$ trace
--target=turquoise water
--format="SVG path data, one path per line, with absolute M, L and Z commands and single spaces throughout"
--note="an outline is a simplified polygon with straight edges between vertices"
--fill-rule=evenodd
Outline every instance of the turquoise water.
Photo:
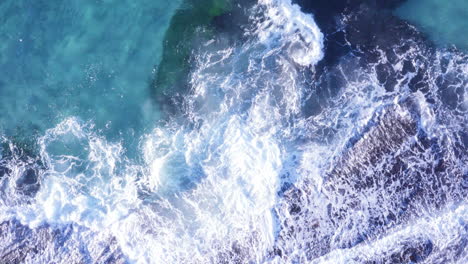
M 454 45 L 459 49 L 468 50 L 468 1 L 464 0 L 452 0 L 448 1 L 440 0 L 408 0 L 396 10 L 396 14 L 402 18 L 407 20 L 414 24 L 425 33 L 427 33 L 434 42 L 441 46 Z
M 84 121 L 90 121 L 109 138 L 125 138 L 131 143 L 133 136 L 151 126 L 160 116 L 150 96 L 150 84 L 162 55 L 162 43 L 171 18 L 181 1 L 147 0 L 140 1 L 118 0 L 51 1 L 47 0 L 30 1 L 26 0 L 5 0 L 0 2 L 0 104 L 0 132 L 7 136 L 13 136 L 19 141 L 31 139 L 68 117 L 74 116 Z

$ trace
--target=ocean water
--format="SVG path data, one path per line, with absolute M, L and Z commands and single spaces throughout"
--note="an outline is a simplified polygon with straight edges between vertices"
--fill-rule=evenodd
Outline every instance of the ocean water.
M 468 50 L 468 37 L 466 33 L 466 29 L 468 26 L 468 2 L 461 0 L 453 0 L 448 3 L 443 1 L 433 0 L 417 1 L 419 0 L 410 0 L 401 5 L 396 11 L 397 15 L 409 21 L 419 27 L 430 36 L 431 39 L 440 46 L 448 46 L 453 45 L 460 49 Z
M 137 5 L 131 1 L 13 1 L 7 0 L 0 3 L 1 28 L 0 61 L 1 68 L 0 79 L 0 128 L 4 135 L 14 137 L 20 142 L 35 138 L 71 116 L 78 118 L 84 122 L 90 121 L 112 139 L 119 140 L 121 133 L 130 144 L 136 144 L 132 137 L 139 134 L 161 117 L 149 96 L 150 92 L 149 86 L 162 56 L 163 40 L 171 18 L 182 1 L 140 1 Z
M 43 2 L 5 1 L 0 4 L 2 21 L 0 111 L 0 260 L 9 263 L 466 263 L 468 256 L 466 246 L 467 228 L 468 148 L 467 119 L 468 55 L 462 50 L 432 44 L 425 31 L 394 15 L 394 2 L 261 0 L 255 1 L 183 0 L 166 2 L 96 1 Z

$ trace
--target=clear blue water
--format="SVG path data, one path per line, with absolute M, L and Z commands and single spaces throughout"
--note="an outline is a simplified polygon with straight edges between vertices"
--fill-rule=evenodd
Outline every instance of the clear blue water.
M 32 136 L 36 137 L 70 116 L 75 116 L 86 122 L 90 121 L 112 139 L 117 140 L 123 138 L 128 144 L 135 143 L 131 138 L 138 137 L 147 127 L 152 127 L 160 115 L 150 96 L 150 85 L 162 55 L 162 43 L 171 18 L 179 4 L 180 0 L 166 1 L 144 0 L 143 1 L 115 0 L 53 1 L 5 0 L 0 2 L 0 130 L 7 136 L 15 136 L 20 141 Z
M 452 0 L 448 1 L 438 0 L 407 0 L 396 10 L 396 14 L 404 19 L 408 20 L 429 36 L 437 45 L 444 47 L 453 45 L 460 49 L 468 50 L 468 1 L 462 0 Z

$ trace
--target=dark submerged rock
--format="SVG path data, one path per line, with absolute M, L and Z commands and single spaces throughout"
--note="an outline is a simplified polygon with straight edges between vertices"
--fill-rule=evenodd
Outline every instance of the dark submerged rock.
M 313 14 L 316 22 L 325 36 L 325 56 L 318 66 L 323 66 L 336 64 L 341 57 L 353 51 L 357 45 L 365 43 L 374 45 L 381 44 L 390 45 L 395 44 L 395 40 L 400 40 L 401 32 L 397 32 L 402 28 L 394 28 L 402 21 L 391 15 L 390 10 L 401 4 L 405 0 L 390 0 L 386 1 L 366 0 L 321 0 L 317 1 L 297 0 L 292 1 L 298 4 L 304 12 Z M 396 31 L 397 35 L 390 35 Z M 345 16 L 348 19 L 344 20 Z
M 38 191 L 40 187 L 38 176 L 40 172 L 40 169 L 36 168 L 36 166 L 32 166 L 25 169 L 21 176 L 16 182 L 16 187 L 17 189 L 21 194 L 33 197 Z
M 463 97 L 466 80 L 460 71 L 447 71 L 447 58 L 440 59 L 441 71 L 435 68 L 440 60 L 432 43 L 408 23 L 392 15 L 391 10 L 403 1 L 297 1 L 305 12 L 313 13 L 315 19 L 325 36 L 325 57 L 316 67 L 313 73 L 312 92 L 304 106 L 305 117 L 317 115 L 347 86 L 347 79 L 358 80 L 360 72 L 365 75 L 375 71 L 378 82 L 388 92 L 402 92 L 406 85 L 410 90 L 408 99 L 395 104 L 387 105 L 375 113 L 371 121 L 352 136 L 343 152 L 337 155 L 325 177 L 324 190 L 330 202 L 326 207 L 317 204 L 306 189 L 314 189 L 315 184 L 305 182 L 298 186 L 292 185 L 281 192 L 283 202 L 280 215 L 281 228 L 273 255 L 286 259 L 292 252 L 290 245 L 305 250 L 308 260 L 322 256 L 336 248 L 348 248 L 386 234 L 393 226 L 406 224 L 426 210 L 438 210 L 452 202 L 464 199 L 468 180 L 465 172 L 453 160 L 466 154 L 466 133 L 453 134 L 453 138 L 460 138 L 460 146 L 449 147 L 443 138 L 429 137 L 421 127 L 421 113 L 416 98 L 412 98 L 414 92 L 422 92 L 425 102 L 432 106 L 439 99 L 449 109 L 467 112 L 458 99 Z M 450 249 L 437 249 L 438 254 L 430 240 L 419 240 L 402 246 L 400 251 L 370 259 L 358 259 L 364 263 L 398 263 L 419 262 L 449 254 Z M 381 194 L 374 204 L 364 205 L 366 193 Z M 365 211 L 370 217 L 354 217 L 353 212 Z M 434 83 L 434 75 L 443 74 Z M 456 242 L 453 248 L 460 248 L 460 242 Z M 326 218 L 316 219 L 324 213 Z M 297 263 L 306 261 L 298 258 Z
M 405 60 L 403 69 L 394 67 L 408 51 L 412 47 L 421 47 L 421 52 L 424 57 L 431 56 L 432 45 L 423 35 L 405 21 L 393 15 L 392 10 L 404 1 L 347 0 L 343 1 L 334 0 L 328 1 L 310 1 L 296 0 L 304 12 L 313 14 L 316 22 L 325 36 L 324 51 L 325 57 L 315 67 L 311 84 L 315 92 L 305 104 L 304 111 L 307 116 L 314 115 L 320 112 L 330 99 L 340 92 L 345 86 L 346 76 L 342 76 L 340 67 L 350 61 L 358 60 L 358 64 L 353 62 L 354 71 L 365 71 L 373 67 L 380 83 L 389 92 L 395 91 L 395 86 L 402 85 L 410 80 L 409 86 L 416 91 L 424 89 L 428 79 L 421 79 L 422 84 L 410 77 L 401 84 L 397 83 L 405 78 L 407 74 L 416 71 L 415 60 Z M 350 71 L 345 71 L 347 75 L 354 74 Z M 352 56 L 356 59 L 348 59 Z M 426 51 L 426 47 L 431 48 Z
M 208 41 L 213 39 L 216 41 L 239 41 L 243 32 L 241 25 L 246 24 L 247 18 L 244 11 L 254 1 L 248 0 L 203 0 L 199 1 L 195 0 L 185 0 L 181 7 L 172 18 L 163 43 L 163 54 L 156 73 L 150 84 L 150 90 L 159 107 L 162 107 L 163 113 L 176 113 L 181 107 L 183 100 L 183 96 L 189 91 L 189 73 L 194 64 L 193 53 L 197 51 Z
M 304 182 L 299 187 L 291 186 L 282 196 L 283 206 L 279 208 L 281 225 L 276 250 L 284 255 L 291 253 L 286 245 L 300 243 L 294 247 L 300 247 L 307 252 L 309 260 L 322 256 L 337 248 L 348 248 L 386 234 L 393 226 L 409 223 L 427 208 L 439 209 L 448 202 L 463 199 L 463 170 L 447 162 L 450 158 L 450 153 L 442 147 L 444 143 L 437 139 L 429 138 L 419 126 L 420 108 L 415 99 L 409 98 L 394 105 L 389 105 L 376 112 L 368 124 L 357 130 L 355 136 L 350 138 L 342 153 L 339 153 L 324 176 L 324 196 L 331 202 L 325 207 L 316 203 L 315 198 L 310 196 L 315 184 Z M 410 260 L 421 261 L 431 254 L 431 242 L 425 242 L 415 248 L 409 247 L 381 261 L 386 264 L 392 259 L 401 263 Z M 366 203 L 366 193 L 379 194 L 376 202 Z M 366 217 L 358 217 L 354 212 L 365 211 Z M 412 160 L 420 161 L 413 165 Z
M 40 187 L 40 182 L 39 178 L 41 173 L 45 170 L 45 168 L 37 154 L 31 151 L 31 146 L 27 146 L 24 148 L 23 144 L 7 140 L 1 149 L 0 157 L 0 183 L 12 186 L 17 195 L 14 197 L 23 200 L 28 200 L 36 195 Z M 0 196 L 3 196 L 5 190 L 0 190 Z M 7 199 L 6 202 L 12 202 L 11 199 Z M 15 172 L 15 176 L 11 174 Z
M 77 242 L 72 240 L 73 233 L 78 232 L 73 226 L 68 226 L 60 229 L 45 225 L 32 229 L 22 224 L 15 220 L 11 220 L 0 223 L 0 257 L 2 263 L 15 264 L 24 263 L 26 260 L 38 262 L 49 260 L 64 263 L 112 263 L 121 264 L 128 263 L 114 238 L 110 238 L 106 241 L 101 241 L 94 245 L 89 245 L 89 241 Z M 88 246 L 94 249 L 100 249 L 100 252 L 88 252 Z

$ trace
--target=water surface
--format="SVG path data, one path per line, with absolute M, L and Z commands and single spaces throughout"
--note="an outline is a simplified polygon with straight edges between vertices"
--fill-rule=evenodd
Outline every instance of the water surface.
M 396 11 L 397 15 L 413 23 L 423 31 L 429 35 L 432 40 L 440 46 L 448 46 L 453 45 L 460 49 L 468 50 L 468 36 L 467 32 L 468 24 L 468 2 L 463 0 L 452 0 L 448 1 L 432 0 L 407 0 Z
M 0 5 L 0 56 L 0 259 L 7 263 L 404 263 L 465 263 L 468 215 L 467 192 L 468 132 L 467 123 L 468 55 L 461 49 L 448 49 L 427 40 L 427 32 L 395 16 L 388 1 L 194 0 L 164 2 L 149 1 L 3 1 Z
M 0 66 L 0 128 L 6 136 L 15 136 L 19 141 L 39 135 L 68 117 L 74 116 L 86 122 L 90 121 L 113 139 L 120 140 L 120 132 L 126 140 L 135 144 L 132 138 L 141 134 L 143 130 L 154 123 L 160 116 L 150 97 L 150 85 L 162 55 L 163 40 L 173 14 L 181 1 L 112 1 L 31 1 L 25 0 L 15 1 L 5 0 L 0 3 L 0 16 L 2 20 L 0 27 Z

